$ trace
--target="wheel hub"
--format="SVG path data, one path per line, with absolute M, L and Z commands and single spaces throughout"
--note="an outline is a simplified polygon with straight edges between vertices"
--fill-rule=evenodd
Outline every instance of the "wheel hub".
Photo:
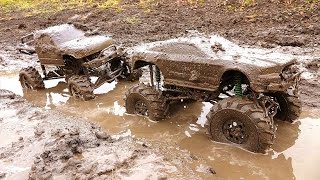
M 248 134 L 247 136 L 245 129 L 246 131 L 244 124 L 239 120 L 229 120 L 225 122 L 223 126 L 223 133 L 226 138 L 230 141 L 234 143 L 241 144 L 246 142 L 248 138 Z
M 148 116 L 148 108 L 146 103 L 145 103 L 141 100 L 140 100 L 136 102 L 134 109 L 135 109 L 135 113 L 138 114 L 146 116 Z

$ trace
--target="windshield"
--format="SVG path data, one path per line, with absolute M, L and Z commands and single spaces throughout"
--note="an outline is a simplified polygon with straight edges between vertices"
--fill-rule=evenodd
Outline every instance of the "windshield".
M 64 24 L 62 25 L 50 27 L 44 30 L 39 31 L 38 34 L 46 34 L 51 37 L 55 44 L 61 44 L 68 41 L 79 38 L 84 37 L 85 33 L 85 32 L 81 30 L 74 27 L 74 25 L 70 24 Z

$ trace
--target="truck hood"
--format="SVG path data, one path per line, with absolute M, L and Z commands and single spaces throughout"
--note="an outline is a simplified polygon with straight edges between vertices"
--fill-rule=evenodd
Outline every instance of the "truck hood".
M 217 60 L 222 61 L 230 61 L 239 64 L 262 67 L 268 67 L 281 66 L 290 63 L 297 58 L 293 55 L 280 52 L 277 52 L 273 49 L 262 49 L 256 48 L 242 47 L 218 35 L 214 35 L 209 37 L 205 36 L 200 36 L 195 36 L 184 37 L 162 41 L 139 45 L 133 49 L 134 54 L 141 56 L 148 54 L 159 55 L 166 55 L 166 57 L 186 56 L 191 57 L 184 60 L 191 61 L 195 59 L 202 59 L 204 63 L 214 63 L 213 61 Z
M 76 58 L 76 59 L 80 59 L 100 51 L 108 47 L 113 44 L 113 40 L 111 38 L 103 36 L 91 36 L 87 37 L 83 37 L 71 40 L 63 43 L 59 45 L 59 47 L 60 51 L 64 54 L 70 55 Z

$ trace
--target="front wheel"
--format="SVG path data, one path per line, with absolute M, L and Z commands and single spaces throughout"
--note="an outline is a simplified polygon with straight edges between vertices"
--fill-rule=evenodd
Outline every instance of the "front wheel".
M 69 93 L 70 91 L 71 95 L 79 99 L 85 100 L 85 101 L 93 99 L 95 98 L 93 91 L 94 89 L 92 84 L 87 76 L 84 76 L 74 75 L 69 78 L 68 83 Z
M 213 106 L 207 116 L 209 124 L 208 130 L 211 137 L 214 141 L 231 144 L 233 144 L 237 146 L 248 150 L 254 152 L 264 153 L 273 143 L 275 131 L 273 120 L 268 117 L 265 117 L 265 114 L 262 109 L 249 99 L 246 99 L 235 97 L 232 98 L 224 99 Z
M 139 84 L 130 88 L 126 94 L 125 99 L 125 105 L 127 113 L 132 114 L 136 114 L 146 116 L 148 117 L 152 120 L 158 121 L 165 118 L 168 108 L 168 104 L 165 99 L 161 94 L 162 93 L 149 86 L 143 84 Z

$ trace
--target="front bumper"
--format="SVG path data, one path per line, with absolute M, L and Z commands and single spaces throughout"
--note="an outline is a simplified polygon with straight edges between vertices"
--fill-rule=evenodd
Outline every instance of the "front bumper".
M 302 72 L 298 72 L 294 74 L 294 75 L 287 79 L 283 79 L 279 74 L 277 75 L 265 75 L 259 76 L 259 82 L 255 83 L 252 83 L 251 86 L 252 89 L 257 92 L 268 92 L 287 91 L 289 88 L 292 89 L 295 93 L 298 89 L 299 82 L 300 80 L 300 76 Z

